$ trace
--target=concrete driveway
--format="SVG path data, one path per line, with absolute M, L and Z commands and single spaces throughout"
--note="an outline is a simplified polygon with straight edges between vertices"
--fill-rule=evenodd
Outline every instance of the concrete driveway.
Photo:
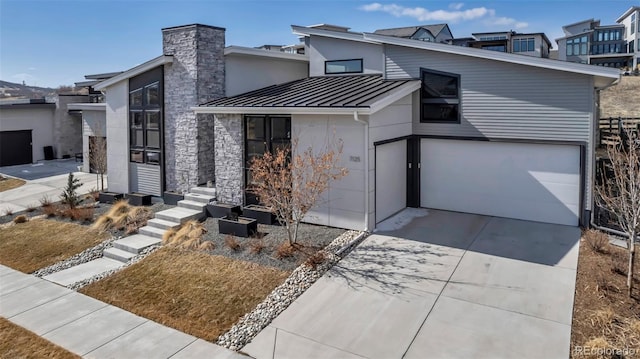
M 33 164 L 14 166 L 0 167 L 0 174 L 26 179 L 26 183 L 20 187 L 6 191 L 0 192 L 0 216 L 8 209 L 15 213 L 22 211 L 31 206 L 39 206 L 42 198 L 46 196 L 55 202 L 60 200 L 59 197 L 67 183 L 68 172 L 73 172 L 75 177 L 79 178 L 83 185 L 76 191 L 80 194 L 89 193 L 91 190 L 99 188 L 95 174 L 81 172 L 77 172 L 77 166 L 81 164 L 72 160 L 62 160 L 44 161 L 37 164 Z M 106 189 L 107 183 L 106 174 L 104 184 Z
M 412 220 L 408 225 L 393 231 L 373 234 L 317 282 L 245 347 L 243 351 L 257 358 L 512 358 L 568 358 L 580 229 L 573 227 L 538 223 L 435 210 L 429 210 L 426 216 Z

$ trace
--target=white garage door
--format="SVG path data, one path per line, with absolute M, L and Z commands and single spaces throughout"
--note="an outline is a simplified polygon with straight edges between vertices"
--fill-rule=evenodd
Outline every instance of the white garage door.
M 431 208 L 489 215 L 503 217 L 569 225 L 578 225 L 580 197 L 580 151 L 579 146 L 446 140 L 436 139 L 421 139 L 421 206 Z
M 376 223 L 378 223 L 406 207 L 406 177 L 407 155 L 407 145 L 406 140 L 404 140 L 376 146 L 376 179 L 375 183 L 376 187 Z

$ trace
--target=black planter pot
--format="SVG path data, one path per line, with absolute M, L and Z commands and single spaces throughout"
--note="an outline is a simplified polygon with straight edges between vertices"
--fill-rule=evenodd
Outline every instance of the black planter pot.
M 128 203 L 134 206 L 146 206 L 151 205 L 151 195 L 144 194 L 138 193 L 131 193 L 127 195 Z
M 171 191 L 165 191 L 163 195 L 163 199 L 165 204 L 170 205 L 177 205 L 177 202 L 184 199 L 184 195 L 180 193 Z
M 233 235 L 239 237 L 248 237 L 253 234 L 257 233 L 257 220 L 251 218 L 241 217 L 237 217 L 237 219 L 230 219 L 226 216 L 218 219 L 219 234 L 228 234 Z
M 242 214 L 241 206 L 225 203 L 210 203 L 206 205 L 207 215 L 214 218 L 219 218 L 227 216 L 234 213 L 238 216 Z
M 124 194 L 120 193 L 110 192 L 100 192 L 98 201 L 102 203 L 106 203 L 111 204 L 119 200 L 124 198 Z
M 243 216 L 250 218 L 255 218 L 259 224 L 273 225 L 276 221 L 276 217 L 274 213 L 267 207 L 259 205 L 251 205 L 243 207 Z

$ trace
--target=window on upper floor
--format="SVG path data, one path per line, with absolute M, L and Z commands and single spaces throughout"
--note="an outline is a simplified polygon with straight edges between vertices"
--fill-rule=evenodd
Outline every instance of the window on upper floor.
M 567 39 L 566 46 L 566 55 L 569 56 L 588 55 L 588 39 L 586 35 L 584 36 L 578 37 L 570 39 Z
M 363 59 L 351 59 L 349 60 L 341 60 L 325 61 L 325 74 L 338 74 L 359 73 L 363 72 Z
M 636 21 L 636 15 L 635 13 L 631 15 L 630 28 L 630 34 L 634 34 L 635 33 Z
M 162 145 L 161 141 L 162 121 L 162 110 L 160 105 L 159 86 L 159 82 L 155 82 L 133 90 L 129 93 L 130 145 L 130 162 L 143 163 L 156 165 L 160 164 Z
M 460 99 L 461 95 L 460 84 L 460 75 L 456 74 L 426 69 L 422 68 L 421 73 L 422 88 L 421 89 L 421 107 L 420 111 L 421 115 L 420 122 L 437 122 L 460 123 Z
M 513 39 L 513 52 L 530 52 L 535 51 L 535 39 L 533 38 L 523 38 L 521 39 Z

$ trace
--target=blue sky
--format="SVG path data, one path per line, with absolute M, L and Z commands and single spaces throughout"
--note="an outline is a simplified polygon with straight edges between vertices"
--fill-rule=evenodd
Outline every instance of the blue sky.
M 255 47 L 264 44 L 296 44 L 297 38 L 291 33 L 290 24 L 307 25 L 325 23 L 348 26 L 354 31 L 371 32 L 376 29 L 424 24 L 448 23 L 455 37 L 469 36 L 473 32 L 515 30 L 521 32 L 545 32 L 552 41 L 561 35 L 563 25 L 591 18 L 601 19 L 603 24 L 611 24 L 631 6 L 640 5 L 640 1 L 618 0 L 515 1 L 413 1 L 299 0 L 229 1 L 209 0 L 136 0 L 132 1 L 116 0 L 109 1 L 77 0 L 72 1 L 52 0 L 0 0 L 0 79 L 13 82 L 25 82 L 30 85 L 54 87 L 84 80 L 84 74 L 90 74 L 125 70 L 161 54 L 161 28 L 196 23 L 226 27 L 226 44 Z

